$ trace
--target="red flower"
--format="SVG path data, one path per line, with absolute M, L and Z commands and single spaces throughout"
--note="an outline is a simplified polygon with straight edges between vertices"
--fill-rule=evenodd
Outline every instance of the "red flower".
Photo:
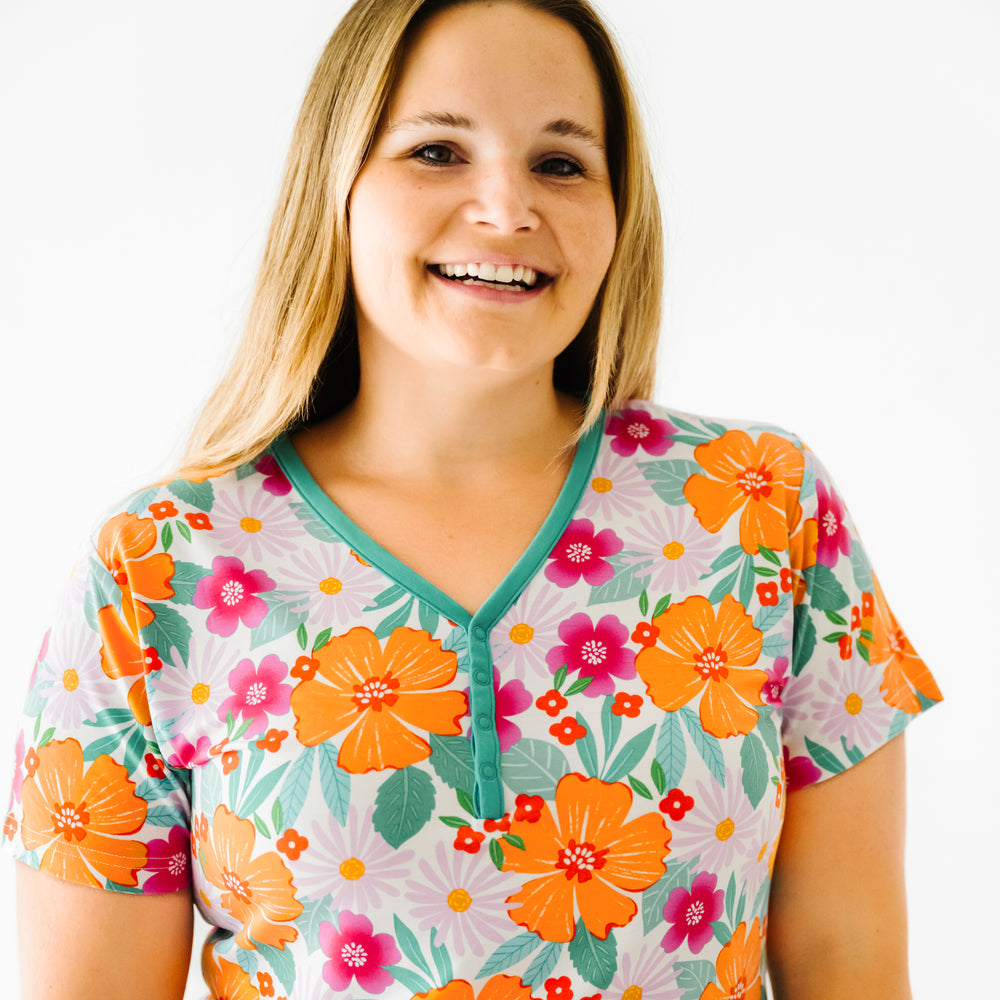
M 862 599 L 861 614 L 862 618 L 870 618 L 874 616 L 875 612 L 875 608 L 874 595 L 871 593 L 862 593 Z
M 642 696 L 623 692 L 618 692 L 615 696 L 614 703 L 611 710 L 613 714 L 620 716 L 624 715 L 630 718 L 636 718 L 639 714 L 643 701 Z
M 265 736 L 256 741 L 257 748 L 268 751 L 275 752 L 279 750 L 283 741 L 288 735 L 288 731 L 271 728 L 267 732 Z
M 514 819 L 519 822 L 537 822 L 544 806 L 544 801 L 542 797 L 536 795 L 518 794 L 515 800 L 516 809 Z
M 485 838 L 485 834 L 474 830 L 468 826 L 463 826 L 457 832 L 454 844 L 455 849 L 463 851 L 470 854 L 478 853 L 482 842 Z
M 4 822 L 3 831 L 8 840 L 12 840 L 16 833 L 17 829 L 17 822 L 13 813 L 10 813 Z
M 568 976 L 557 977 L 545 980 L 546 1000 L 572 1000 L 573 996 L 573 992 L 571 988 L 571 982 Z
M 274 997 L 274 989 L 271 974 L 258 972 L 257 974 L 258 984 L 258 989 L 261 996 L 270 997 Z
M 859 607 L 856 605 L 852 607 L 850 628 L 852 632 L 861 628 L 862 624 L 861 611 Z
M 536 706 L 551 717 L 556 717 L 568 704 L 567 699 L 556 690 L 552 689 L 545 694 L 538 698 L 535 702 Z
M 185 513 L 184 516 L 190 527 L 195 530 L 213 530 L 213 526 L 211 523 L 207 514 L 202 512 L 195 513 Z
M 144 758 L 148 775 L 152 778 L 159 779 L 163 779 L 165 776 L 164 762 L 151 753 L 146 753 Z
M 571 716 L 565 716 L 560 722 L 556 723 L 549 727 L 550 734 L 556 737 L 560 743 L 567 746 L 572 745 L 576 740 L 585 736 L 587 732 L 586 728 L 581 725 Z
M 294 828 L 290 828 L 285 831 L 283 835 L 276 844 L 278 851 L 286 855 L 292 861 L 298 860 L 300 854 L 308 848 L 309 843 L 308 838 L 301 836 Z
M 661 630 L 656 626 L 647 622 L 639 622 L 631 635 L 631 640 L 647 648 L 654 646 Z
M 33 778 L 39 765 L 39 758 L 35 748 L 30 748 L 25 756 L 24 761 L 25 773 L 28 778 Z
M 851 659 L 852 653 L 852 640 L 851 636 L 846 634 L 839 637 L 838 644 L 842 661 Z
M 237 751 L 227 751 L 222 754 L 222 762 L 223 772 L 226 776 L 239 765 L 239 755 Z
M 756 589 L 759 601 L 762 606 L 776 606 L 779 602 L 778 586 L 774 581 L 760 582 L 756 585 Z
M 145 647 L 142 651 L 145 672 L 149 673 L 160 670 L 163 665 L 156 649 L 152 647 Z
M 789 568 L 782 568 L 780 571 L 780 583 L 781 591 L 786 593 L 792 590 L 794 583 L 794 576 L 792 572 Z
M 156 520 L 162 520 L 168 517 L 172 517 L 176 516 L 178 512 L 174 504 L 170 500 L 149 505 L 148 510 Z
M 228 737 L 225 737 L 209 748 L 209 754 L 212 756 L 219 756 L 223 751 L 225 747 L 229 742 Z
M 306 656 L 299 656 L 290 671 L 290 675 L 295 678 L 302 680 L 311 680 L 314 676 L 320 664 L 318 660 L 312 657 Z
M 505 813 L 501 820 L 486 819 L 484 822 L 484 828 L 486 832 L 499 832 L 504 833 L 510 830 L 510 818 L 509 813 Z
M 693 808 L 694 802 L 693 797 L 685 794 L 678 787 L 669 791 L 667 795 L 659 804 L 659 809 L 676 821 L 683 819 L 686 813 Z

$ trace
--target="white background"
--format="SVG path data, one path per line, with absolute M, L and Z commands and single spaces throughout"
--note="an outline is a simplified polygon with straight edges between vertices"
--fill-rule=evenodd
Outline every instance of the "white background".
M 895 610 L 937 676 L 948 701 L 909 730 L 909 872 L 914 993 L 917 1000 L 988 992 L 995 983 L 992 903 L 997 894 L 997 780 L 988 741 L 998 705 L 996 566 L 997 429 L 1000 239 L 1000 8 L 990 0 L 844 0 L 836 4 L 783 0 L 605 0 L 633 67 L 651 125 L 670 245 L 659 401 L 720 416 L 753 416 L 793 427 L 835 471 Z M 0 519 L 5 555 L 0 590 L 5 674 L 0 709 L 0 748 L 12 745 L 14 718 L 55 591 L 92 520 L 114 500 L 166 470 L 240 328 L 295 113 L 313 64 L 345 4 L 328 0 L 180 0 L 171 4 L 8 0 L 0 12 L 0 416 L 4 430 Z M 0 969 L 9 985 L 14 961 L 11 864 L 0 863 Z

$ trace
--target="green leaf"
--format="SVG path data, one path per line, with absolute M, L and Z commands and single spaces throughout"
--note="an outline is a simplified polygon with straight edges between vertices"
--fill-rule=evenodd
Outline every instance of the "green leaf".
M 192 533 L 190 528 L 186 522 L 178 520 L 176 523 L 176 527 L 179 534 L 190 544 L 192 537 Z
M 402 984 L 411 994 L 427 993 L 433 988 L 431 983 L 425 978 L 407 967 L 397 965 L 395 966 L 384 966 L 385 970 L 391 974 L 395 980 Z
M 647 785 L 630 775 L 628 775 L 628 781 L 633 790 L 642 797 L 652 800 L 653 796 Z
M 720 786 L 725 787 L 726 773 L 724 758 L 717 739 L 708 735 L 702 727 L 698 716 L 691 708 L 685 707 L 679 710 L 692 741 L 713 777 Z
M 313 642 L 311 651 L 314 653 L 328 643 L 332 635 L 332 628 L 326 628 L 317 635 Z
M 306 650 L 308 643 L 308 634 L 304 621 L 299 627 L 297 631 L 297 641 L 300 648 L 304 651 Z
M 143 641 L 147 646 L 155 648 L 162 661 L 176 667 L 185 666 L 189 653 L 189 647 L 192 631 L 191 627 L 183 616 L 171 605 L 160 603 L 149 603 L 148 607 L 154 616 L 153 620 L 142 629 Z M 175 648 L 181 662 L 176 661 L 172 653 Z
M 822 637 L 822 641 L 829 643 L 837 643 L 846 633 L 842 631 L 828 634 Z
M 753 570 L 755 574 L 767 578 L 772 578 L 779 575 L 777 571 L 769 567 L 755 566 L 754 565 Z
M 380 787 L 376 797 L 376 807 L 372 817 L 372 826 L 392 847 L 398 848 L 422 829 L 430 817 L 433 810 L 435 798 L 432 778 L 421 770 L 412 765 L 396 770 Z
M 289 766 L 288 761 L 265 776 L 248 790 L 244 788 L 244 796 L 236 812 L 242 816 L 251 815 L 256 812 L 274 789 Z
M 564 946 L 562 942 L 548 942 L 536 956 L 521 977 L 521 982 L 532 987 L 532 992 L 540 992 L 545 981 L 550 975 L 557 963 Z
M 823 564 L 817 564 L 802 571 L 807 582 L 807 592 L 810 604 L 814 609 L 822 611 L 835 611 L 850 605 L 850 599 L 831 569 Z
M 676 712 L 666 712 L 658 734 L 656 749 L 656 763 L 661 766 L 664 776 L 664 790 L 679 787 L 686 765 L 686 745 L 680 721 Z
M 467 818 L 452 816 L 442 816 L 438 819 L 447 826 L 453 829 L 459 829 L 469 824 Z
M 304 747 L 290 765 L 285 775 L 279 794 L 284 810 L 284 818 L 289 825 L 294 825 L 306 800 L 313 772 L 313 762 L 317 752 L 315 747 Z
M 591 934 L 582 919 L 578 920 L 574 936 L 568 946 L 568 954 L 576 970 L 585 981 L 601 990 L 607 989 L 613 979 L 617 964 L 617 945 L 613 931 L 609 930 L 607 938 L 602 940 Z
M 567 678 L 568 668 L 565 664 L 558 668 L 553 681 L 553 690 L 560 691 L 561 687 Z
M 793 653 L 792 672 L 793 676 L 798 676 L 812 657 L 817 642 L 817 632 L 806 604 L 801 604 L 794 609 Z
M 498 871 L 503 869 L 504 858 L 502 849 L 496 839 L 491 839 L 489 843 L 489 853 L 491 860 Z
M 412 963 L 429 977 L 433 975 L 429 964 L 421 952 L 419 944 L 415 935 L 400 918 L 398 914 L 394 914 L 394 926 L 397 946 Z
M 781 561 L 775 552 L 763 545 L 758 545 L 758 553 L 764 558 L 776 566 L 781 566 Z
M 592 677 L 579 677 L 572 683 L 563 696 L 568 698 L 587 690 L 594 678 Z
M 542 939 L 533 933 L 526 932 L 518 935 L 502 943 L 492 954 L 476 974 L 476 978 L 486 978 L 505 971 L 512 966 L 518 964 L 542 945 Z
M 214 502 L 214 487 L 209 479 L 201 483 L 197 483 L 182 479 L 178 479 L 167 485 L 167 489 L 184 503 L 205 512 L 210 512 Z
M 612 763 L 606 767 L 602 780 L 609 782 L 617 782 L 636 767 L 650 746 L 656 727 L 652 725 L 629 740 L 618 754 Z
M 431 749 L 430 762 L 438 777 L 449 787 L 471 794 L 474 787 L 475 778 L 472 751 L 469 739 L 464 736 L 442 736 L 431 733 L 428 738 Z
M 462 808 L 472 816 L 476 817 L 476 810 L 474 805 L 474 801 L 471 794 L 459 788 L 456 792 L 456 797 L 459 804 Z
M 272 824 L 276 833 L 280 832 L 284 827 L 284 818 L 283 809 L 280 797 L 276 797 L 272 806 L 271 815 Z
M 703 473 L 703 469 L 697 462 L 686 460 L 667 460 L 663 461 L 639 462 L 638 466 L 644 477 L 652 486 L 653 490 L 660 499 L 669 505 L 680 506 L 687 504 L 683 491 L 688 479 L 693 475 Z
M 41 736 L 41 737 L 36 744 L 36 749 L 40 749 L 45 746 L 50 742 L 56 731 L 56 727 L 49 727 Z
M 824 612 L 827 618 L 834 624 L 847 627 L 849 621 L 835 611 L 828 610 Z
M 665 792 L 667 787 L 665 773 L 658 759 L 654 758 L 651 765 L 651 778 L 658 794 L 662 796 Z
M 263 837 L 270 839 L 271 835 L 268 827 L 262 818 L 255 812 L 252 817 L 254 824 Z
M 667 594 L 658 601 L 654 609 L 653 615 L 652 617 L 654 620 L 664 613 L 670 605 L 672 594 Z
M 756 809 L 769 785 L 769 776 L 767 758 L 767 753 L 762 742 L 752 733 L 748 733 L 743 739 L 740 751 L 743 790 L 751 804 Z
M 161 545 L 164 552 L 168 552 L 173 540 L 173 533 L 170 522 L 169 520 L 164 522 L 161 531 Z
M 525 841 L 519 836 L 514 834 L 509 833 L 502 835 L 502 839 L 516 849 L 521 850 L 525 850 Z
M 337 765 L 338 748 L 326 741 L 317 747 L 319 761 L 319 773 L 321 788 L 324 799 L 338 823 L 344 825 L 347 821 L 350 796 L 350 775 Z M 380 796 L 386 785 L 384 784 L 380 789 Z M 433 803 L 433 791 L 430 797 Z M 429 783 L 430 779 L 424 776 Z
M 504 783 L 516 794 L 539 795 L 547 799 L 553 799 L 557 782 L 570 771 L 569 762 L 560 748 L 546 741 L 522 738 L 502 755 L 502 772 Z
M 639 596 L 639 600 L 638 604 L 641 617 L 645 618 L 648 612 L 649 606 L 649 598 L 647 589 L 643 589 L 642 593 Z
M 585 735 L 576 741 L 576 747 L 580 755 L 584 770 L 588 775 L 596 777 L 599 775 L 596 740 L 590 727 L 581 714 L 577 712 L 576 717 L 577 723 L 585 729 Z
M 844 766 L 830 750 L 816 743 L 807 737 L 805 737 L 806 749 L 815 762 L 823 769 L 833 774 L 838 774 L 845 770 Z

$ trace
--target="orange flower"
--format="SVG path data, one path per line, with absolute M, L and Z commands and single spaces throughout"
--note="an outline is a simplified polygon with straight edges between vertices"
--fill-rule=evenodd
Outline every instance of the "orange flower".
M 874 614 L 871 625 L 874 638 L 870 648 L 870 662 L 874 665 L 884 665 L 883 680 L 880 689 L 886 703 L 910 714 L 916 714 L 921 710 L 917 692 L 934 701 L 940 701 L 943 697 L 934 679 L 926 665 L 917 655 L 887 604 L 879 582 L 874 580 Z
M 663 875 L 670 836 L 660 815 L 650 812 L 626 823 L 633 799 L 630 787 L 569 773 L 560 780 L 555 792 L 554 815 L 546 802 L 535 821 L 512 821 L 510 833 L 524 840 L 523 851 L 504 840 L 498 841 L 504 854 L 504 871 L 536 875 L 506 901 L 518 905 L 509 911 L 512 920 L 548 941 L 570 941 L 574 937 L 578 915 L 592 935 L 605 940 L 611 928 L 626 926 L 638 912 L 635 901 L 624 893 L 641 893 Z
M 760 963 L 763 936 L 759 926 L 759 918 L 755 917 L 748 934 L 746 922 L 741 922 L 735 930 L 730 940 L 721 950 L 716 961 L 716 978 L 719 984 L 709 983 L 701 994 L 699 1000 L 758 1000 L 761 994 Z
M 128 771 L 107 755 L 98 756 L 84 773 L 83 749 L 75 739 L 52 742 L 38 750 L 39 765 L 34 776 L 25 779 L 22 790 L 23 814 L 21 837 L 27 850 L 45 849 L 40 869 L 68 880 L 103 888 L 105 879 L 127 886 L 137 886 L 137 872 L 146 865 L 148 854 L 146 845 L 140 841 L 121 839 L 140 830 L 146 818 L 147 803 L 134 794 L 135 783 L 129 780 Z
M 236 943 L 244 949 L 256 949 L 255 941 L 283 949 L 286 943 L 297 939 L 298 933 L 294 927 L 284 926 L 302 913 L 302 906 L 295 898 L 291 874 L 276 852 L 269 852 L 253 857 L 256 834 L 253 823 L 232 813 L 223 805 L 218 805 L 206 837 L 197 841 L 197 855 L 206 879 L 221 891 L 221 905 L 232 913 L 242 926 L 236 935 Z M 196 837 L 206 829 L 196 824 Z
M 339 750 L 338 765 L 352 773 L 405 767 L 430 756 L 430 744 L 416 731 L 457 736 L 461 731 L 459 720 L 468 708 L 465 693 L 443 689 L 456 677 L 457 659 L 455 652 L 442 650 L 440 641 L 431 639 L 427 632 L 398 626 L 381 649 L 373 631 L 358 626 L 344 635 L 333 638 L 313 655 L 319 663 L 318 675 L 297 685 L 291 696 L 291 706 L 296 717 L 295 729 L 301 743 L 312 747 L 348 729 Z
M 666 711 L 676 711 L 702 693 L 699 711 L 702 726 L 705 731 L 719 738 L 750 733 L 759 715 L 750 705 L 762 705 L 761 689 L 768 676 L 763 670 L 749 668 L 759 659 L 763 637 L 739 602 L 728 593 L 722 599 L 717 614 L 705 596 L 697 595 L 670 607 L 654 620 L 660 631 L 658 646 L 641 650 L 635 660 L 637 673 L 646 682 L 648 693 L 655 704 Z
M 427 992 L 414 995 L 411 1000 L 532 1000 L 531 987 L 523 984 L 518 977 L 507 975 L 495 975 L 487 981 L 477 996 L 470 983 L 464 980 L 453 980 L 442 987 L 433 989 Z
M 109 678 L 137 677 L 128 692 L 128 704 L 140 725 L 149 725 L 151 720 L 145 681 L 147 662 L 146 650 L 140 646 L 136 634 L 126 623 L 113 606 L 107 605 L 96 612 L 99 630 L 102 640 L 100 652 L 102 669 Z M 153 619 L 153 615 L 143 602 L 137 602 L 137 607 L 143 608 L 148 618 L 141 624 L 146 624 Z
M 743 430 L 730 430 L 716 440 L 695 447 L 694 457 L 709 475 L 695 474 L 688 478 L 683 491 L 703 527 L 713 533 L 718 532 L 733 515 L 742 510 L 739 528 L 740 543 L 747 553 L 757 553 L 760 543 L 773 550 L 786 550 L 791 532 L 801 519 L 801 508 L 798 501 L 804 463 L 801 451 L 784 438 L 765 431 L 756 442 Z
M 202 971 L 205 983 L 208 986 L 212 1000 L 258 1000 L 260 993 L 253 985 L 248 974 L 237 964 L 218 956 L 218 966 L 212 948 L 204 947 L 202 954 Z

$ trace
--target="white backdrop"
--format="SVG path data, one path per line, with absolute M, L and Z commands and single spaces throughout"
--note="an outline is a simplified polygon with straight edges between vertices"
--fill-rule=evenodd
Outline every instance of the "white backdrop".
M 787 0 L 604 0 L 634 69 L 651 124 L 671 246 L 659 400 L 712 415 L 757 417 L 793 427 L 833 467 L 897 614 L 936 672 L 947 701 L 909 731 L 909 864 L 912 962 L 915 1000 L 989 992 L 993 966 L 992 902 L 997 893 L 997 783 L 987 741 L 1000 697 L 994 583 L 1000 548 L 987 502 L 1000 488 L 996 457 L 1000 249 L 1000 8 L 991 0 L 844 0 L 836 5 Z M 6 0 L 0 12 L 0 413 L 5 431 L 0 518 L 7 555 L 0 585 L 5 668 L 0 714 L 0 754 L 10 755 L 16 710 L 56 590 L 93 519 L 115 499 L 166 469 L 239 330 L 295 113 L 316 56 L 345 5 L 344 0 L 179 0 L 168 5 L 119 0 Z M 14 975 L 12 865 L 0 862 L 0 966 L 5 983 Z

